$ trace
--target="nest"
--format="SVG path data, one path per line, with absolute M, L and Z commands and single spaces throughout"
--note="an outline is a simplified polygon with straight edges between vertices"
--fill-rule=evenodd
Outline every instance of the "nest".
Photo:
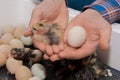
M 43 61 L 43 63 L 42 63 L 45 67 L 47 70 L 47 76 L 46 80 L 96 80 L 100 77 L 103 76 L 108 75 L 107 72 L 107 66 L 104 64 L 99 60 L 97 58 L 95 55 L 95 54 L 92 55 L 83 59 L 77 60 L 63 60 L 54 62 L 48 61 Z

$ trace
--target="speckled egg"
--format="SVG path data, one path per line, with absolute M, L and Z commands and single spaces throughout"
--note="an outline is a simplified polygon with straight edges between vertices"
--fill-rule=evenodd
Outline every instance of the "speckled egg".
M 29 80 L 32 76 L 32 74 L 29 68 L 25 66 L 22 66 L 18 67 L 16 72 L 15 75 L 16 80 Z
M 7 60 L 6 64 L 7 70 L 10 72 L 8 73 L 15 74 L 16 70 L 17 70 L 17 68 L 23 65 L 23 61 L 14 59 L 15 58 L 9 57 Z
M 75 47 L 79 47 L 85 42 L 86 38 L 86 32 L 83 27 L 79 26 L 76 26 L 72 28 L 68 31 L 68 38 L 67 36 L 68 43 L 70 46 Z
M 9 44 L 12 48 L 24 48 L 24 46 L 21 40 L 17 39 L 12 39 Z
M 34 50 L 33 50 L 32 54 L 36 55 L 33 59 L 31 56 L 30 61 L 32 61 L 34 64 L 34 62 L 38 62 L 42 59 L 43 55 L 42 57 L 42 52 L 40 50 L 36 49 Z

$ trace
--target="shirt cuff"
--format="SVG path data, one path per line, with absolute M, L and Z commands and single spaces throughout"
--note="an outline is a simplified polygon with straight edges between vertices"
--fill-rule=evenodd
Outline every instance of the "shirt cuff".
M 120 19 L 120 0 L 105 0 L 100 3 L 97 3 L 86 6 L 83 8 L 83 11 L 89 8 L 91 8 L 99 12 L 103 17 L 104 19 L 105 17 L 105 21 L 106 20 L 110 23 L 112 23 Z

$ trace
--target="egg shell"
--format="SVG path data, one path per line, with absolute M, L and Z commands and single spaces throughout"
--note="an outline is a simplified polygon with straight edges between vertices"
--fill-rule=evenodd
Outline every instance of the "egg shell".
M 18 67 L 23 65 L 23 61 L 14 59 L 15 58 L 9 57 L 7 60 L 6 65 L 7 69 L 11 74 L 15 74 L 16 71 Z
M 6 44 L 2 44 L 1 46 L 0 44 L 0 52 L 4 52 L 2 53 L 6 54 L 7 57 L 10 53 L 12 48 L 10 45 Z
M 39 78 L 40 77 L 35 76 L 33 77 L 32 77 L 28 80 L 43 80 Z
M 14 34 L 13 33 L 15 29 L 15 26 L 10 25 L 12 26 L 5 25 L 4 27 L 3 25 L 2 31 L 3 29 L 3 34 L 8 33 Z
M 17 39 L 12 39 L 9 44 L 12 48 L 24 48 L 24 46 L 21 40 Z
M 14 33 L 13 33 L 15 38 L 18 39 L 20 39 L 23 34 L 24 34 L 25 30 L 25 26 L 23 25 L 18 25 L 15 29 Z
M 20 40 L 22 41 L 25 46 L 29 46 L 32 45 L 32 40 L 31 36 L 26 37 L 23 35 L 22 35 Z
M 14 39 L 13 35 L 10 33 L 7 33 L 3 34 L 3 35 L 0 40 L 1 41 L 3 42 L 0 42 L 0 43 L 7 44 L 13 39 Z
M 42 52 L 40 50 L 36 49 L 31 53 L 36 55 L 35 58 L 31 58 L 29 59 L 33 62 L 39 62 L 42 58 Z
M 86 38 L 86 31 L 84 30 L 85 29 L 80 26 L 76 26 L 72 28 L 68 31 L 68 38 L 67 36 L 68 43 L 70 46 L 75 47 L 79 47 L 85 42 Z
M 0 67 L 4 66 L 7 60 L 7 56 L 2 52 L 0 52 Z
M 31 68 L 31 73 L 32 71 L 33 76 L 37 76 L 41 78 L 43 80 L 46 78 L 46 71 L 43 65 L 41 64 L 35 63 L 37 64 L 33 64 Z
M 16 80 L 29 80 L 30 77 L 31 79 L 32 75 L 32 74 L 29 68 L 25 66 L 22 66 L 18 67 L 16 72 L 15 75 Z

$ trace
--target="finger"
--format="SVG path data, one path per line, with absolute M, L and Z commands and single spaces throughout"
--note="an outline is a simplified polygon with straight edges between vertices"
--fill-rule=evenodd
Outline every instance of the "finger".
M 66 47 L 65 50 L 60 52 L 59 55 L 60 58 L 73 59 L 73 60 L 78 59 L 80 59 L 90 55 L 94 53 L 96 50 L 98 43 L 98 41 L 93 42 L 95 41 L 86 41 L 86 43 L 84 43 L 84 45 L 78 49 L 74 49 L 70 47 Z
M 42 16 L 41 15 L 42 13 L 41 12 L 37 10 L 37 6 L 32 12 L 31 19 L 30 20 L 28 29 L 25 31 L 24 35 L 27 36 L 31 36 L 32 34 L 32 28 L 33 24 L 35 24 L 41 21 Z
M 47 45 L 46 48 L 46 52 L 50 57 L 53 53 L 53 51 L 51 46 L 49 45 Z
M 36 40 L 32 38 L 34 45 L 34 47 L 38 48 L 42 51 L 45 51 L 46 49 L 46 45 L 42 42 Z
M 106 27 L 109 27 L 104 30 L 102 30 L 100 36 L 100 40 L 99 45 L 101 49 L 105 51 L 108 50 L 109 46 L 110 39 L 111 35 L 111 26 L 110 25 Z
M 24 36 L 28 37 L 26 36 L 32 36 L 33 34 L 31 29 L 27 29 L 24 33 Z
M 61 42 L 60 41 L 59 46 L 60 51 L 64 50 L 64 44 L 65 43 Z
M 59 50 L 59 46 L 55 45 L 52 45 L 53 51 L 55 53 L 59 53 L 60 49 Z
M 67 42 L 67 38 L 68 34 L 69 31 L 72 27 L 80 25 L 81 23 L 80 17 L 77 17 L 81 14 L 78 14 L 75 18 L 74 17 L 68 25 L 64 33 L 64 42 Z M 78 25 L 76 25 L 76 24 L 77 24 Z
M 49 60 L 51 58 L 46 54 L 44 54 L 43 57 L 45 60 Z
M 51 61 L 53 62 L 61 59 L 57 54 L 53 54 L 50 58 Z

